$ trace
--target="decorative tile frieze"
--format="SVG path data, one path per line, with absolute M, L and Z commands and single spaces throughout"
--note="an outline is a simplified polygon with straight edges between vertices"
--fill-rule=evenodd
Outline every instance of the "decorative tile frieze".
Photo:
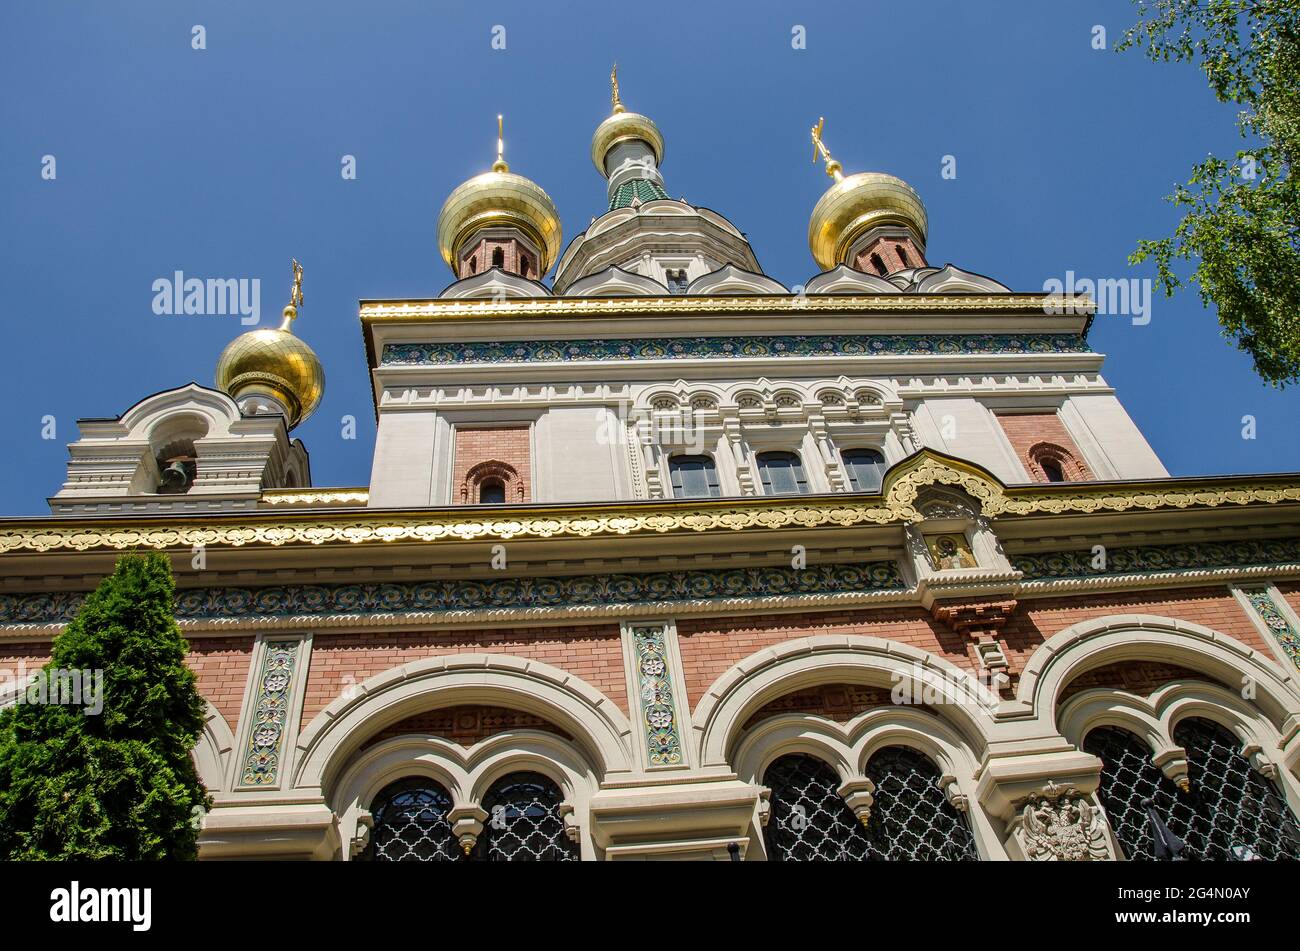
M 685 761 L 678 728 L 665 626 L 633 627 L 632 632 L 637 668 L 636 672 L 648 762 L 651 767 L 682 766 Z
M 1158 546 L 1126 547 L 1107 547 L 1101 554 L 1088 549 L 1040 554 L 1014 554 L 1009 557 L 1013 566 L 1024 573 L 1026 580 L 1056 580 L 1105 576 L 1263 566 L 1300 562 L 1300 539 L 1213 543 L 1203 542 Z
M 477 581 L 317 585 L 282 585 L 258 588 L 222 587 L 181 590 L 176 597 L 176 615 L 179 620 L 385 614 L 422 614 L 490 609 L 498 610 L 698 601 L 752 597 L 814 595 L 905 589 L 906 584 L 895 561 L 851 564 L 827 564 L 799 570 L 785 567 L 686 570 L 667 572 L 508 579 Z M 0 594 L 0 624 L 68 622 L 74 617 L 86 595 L 82 593 L 43 593 L 22 595 Z
M 241 784 L 247 786 L 274 786 L 277 782 L 283 744 L 289 716 L 291 691 L 301 640 L 267 641 L 258 675 L 255 700 L 242 769 Z
M 1296 666 L 1300 668 L 1300 634 L 1275 602 L 1269 589 L 1244 589 L 1243 594 L 1262 621 L 1264 626 L 1276 640 L 1286 655 Z
M 805 357 L 906 356 L 1085 353 L 1092 352 L 1084 337 L 1077 334 L 1024 334 L 979 334 L 767 335 L 609 339 L 441 342 L 386 344 L 382 351 L 380 366 L 433 366 L 463 364 Z

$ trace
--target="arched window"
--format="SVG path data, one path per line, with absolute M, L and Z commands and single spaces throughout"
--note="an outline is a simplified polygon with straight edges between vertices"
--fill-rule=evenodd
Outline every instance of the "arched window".
M 506 500 L 506 491 L 504 482 L 500 479 L 493 478 L 482 481 L 479 485 L 479 504 L 503 504 Z
M 819 759 L 803 754 L 790 754 L 775 760 L 764 773 L 763 784 L 771 789 L 770 816 L 764 833 L 769 861 L 856 861 L 868 857 L 869 845 L 860 822 L 837 791 L 841 783 L 835 770 Z
M 487 815 L 475 849 L 475 858 L 488 861 L 569 861 L 578 859 L 576 846 L 567 838 L 560 810 L 563 794 L 552 780 L 538 773 L 520 772 L 503 777 L 489 789 L 482 806 Z
M 521 253 L 519 256 L 520 264 L 520 274 L 525 278 L 530 278 L 532 271 L 532 263 L 530 258 L 526 255 Z
M 881 256 L 877 253 L 874 253 L 869 257 L 873 267 L 880 276 L 886 276 L 889 272 Z
M 978 860 L 975 843 L 965 818 L 948 800 L 944 790 L 937 785 L 942 773 L 928 757 L 908 747 L 894 746 L 878 750 L 867 764 L 866 775 L 875 785 L 874 799 L 866 832 L 870 850 L 868 858 L 886 860 L 961 861 Z
M 907 268 L 912 266 L 912 265 L 905 249 L 901 244 L 896 246 L 896 252 L 903 267 Z
M 1133 860 L 1153 860 L 1154 851 L 1150 820 L 1142 804 L 1151 799 L 1157 811 L 1171 830 L 1186 830 L 1192 818 L 1191 808 L 1180 796 L 1177 788 L 1152 761 L 1151 750 L 1145 742 L 1130 731 L 1116 727 L 1101 727 L 1088 732 L 1082 748 L 1102 760 L 1103 765 L 1097 796 L 1105 810 L 1108 821 L 1127 858 Z
M 1057 483 L 1067 481 L 1059 463 L 1055 460 L 1049 458 L 1039 459 L 1039 464 L 1047 481 Z
M 877 492 L 881 487 L 885 466 L 884 456 L 876 449 L 853 449 L 843 452 L 842 458 L 852 490 L 856 492 Z
M 1242 742 L 1230 731 L 1211 720 L 1193 717 L 1180 722 L 1173 732 L 1174 741 L 1187 750 L 1194 818 L 1186 833 L 1178 832 L 1199 859 L 1215 861 L 1247 856 L 1247 852 L 1265 860 L 1300 860 L 1300 827 L 1272 782 L 1261 775 L 1241 753 Z
M 492 251 L 492 267 L 500 268 L 504 266 L 504 253 L 502 248 L 498 247 Z
M 809 489 L 800 458 L 797 454 L 790 452 L 763 452 L 758 455 L 758 466 L 765 495 L 796 494 L 807 494 Z
M 360 858 L 370 861 L 455 861 L 461 859 L 462 853 L 447 815 L 452 806 L 451 796 L 435 781 L 421 777 L 401 779 L 384 788 L 375 798 L 370 808 L 374 820 L 369 846 Z
M 1185 843 L 1184 859 L 1223 860 L 1248 852 L 1264 859 L 1300 859 L 1300 827 L 1272 783 L 1259 774 L 1239 752 L 1241 744 L 1232 733 L 1213 721 L 1192 718 L 1182 721 L 1174 732 L 1174 740 L 1188 752 L 1190 792 L 1182 793 L 1153 762 L 1150 747 L 1132 732 L 1116 727 L 1100 727 L 1089 732 L 1082 747 L 1102 760 L 1103 768 L 1098 793 L 1109 822 L 1127 858 L 1137 860 L 1155 859 L 1150 818 L 1143 804 L 1148 800 L 1170 831 Z
M 469 271 L 470 275 L 476 274 L 477 270 L 477 255 L 472 256 L 469 262 Z
M 706 455 L 679 455 L 670 458 L 669 465 L 673 496 L 677 498 L 697 498 L 720 497 L 721 493 L 716 466 L 713 459 Z

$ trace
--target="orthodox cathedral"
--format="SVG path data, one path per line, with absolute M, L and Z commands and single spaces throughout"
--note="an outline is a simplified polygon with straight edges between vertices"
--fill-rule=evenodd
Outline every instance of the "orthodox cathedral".
M 214 381 L 148 395 L 116 416 L 82 420 L 48 518 L 0 520 L 0 666 L 38 668 L 56 636 L 122 552 L 156 549 L 171 554 L 178 587 L 176 610 L 208 713 L 195 758 L 215 805 L 201 818 L 201 857 L 372 861 L 631 860 L 1087 860 L 1300 858 L 1300 477 L 1280 475 L 1171 478 L 1101 374 L 1103 359 L 1089 344 L 1092 305 L 1069 306 L 927 258 L 927 210 L 913 187 L 888 173 L 844 173 L 815 126 L 812 145 L 831 182 L 809 215 L 808 242 L 818 273 L 793 291 L 764 274 L 742 230 L 717 211 L 670 197 L 663 171 L 667 144 L 654 120 L 624 107 L 614 78 L 611 114 L 593 132 L 590 159 L 608 187 L 597 218 L 565 245 L 558 210 L 541 186 L 507 166 L 500 140 L 494 165 L 450 192 L 437 219 L 437 249 L 455 279 L 432 299 L 360 301 L 359 314 L 378 427 L 369 486 L 318 487 L 295 428 L 320 405 L 326 374 L 308 342 L 298 263 L 281 325 L 244 332 L 221 353 Z

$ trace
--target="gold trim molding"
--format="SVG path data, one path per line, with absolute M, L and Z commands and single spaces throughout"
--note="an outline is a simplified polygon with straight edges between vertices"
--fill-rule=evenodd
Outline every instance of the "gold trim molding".
M 751 296 L 576 298 L 527 298 L 502 301 L 449 299 L 393 301 L 377 300 L 360 302 L 360 316 L 363 323 L 398 323 L 412 320 L 541 319 L 624 316 L 660 316 L 786 314 L 808 313 L 833 314 L 892 313 L 973 313 L 1037 315 L 1046 317 L 1067 314 L 1090 317 L 1095 307 L 1089 299 L 1043 294 L 937 294 L 921 295 L 900 293 L 869 295 L 775 295 Z
M 556 508 L 528 505 L 495 508 L 492 516 L 477 508 L 401 511 L 376 509 L 366 513 L 338 513 L 320 509 L 279 513 L 259 519 L 246 513 L 208 516 L 200 524 L 195 517 L 128 517 L 96 520 L 54 519 L 0 521 L 0 552 L 165 549 L 197 545 L 242 547 L 490 540 L 778 530 L 786 528 L 847 527 L 912 523 L 924 520 L 916 505 L 926 486 L 950 486 L 966 491 L 987 517 L 1113 513 L 1300 503 L 1300 481 L 1295 477 L 1241 477 L 1113 483 L 1049 484 L 1006 487 L 974 464 L 924 449 L 887 472 L 881 495 L 798 499 L 784 497 L 598 504 Z
M 368 504 L 369 494 L 367 487 L 357 488 L 323 489 L 300 489 L 268 490 L 262 494 L 260 502 L 274 506 L 349 505 L 364 506 Z

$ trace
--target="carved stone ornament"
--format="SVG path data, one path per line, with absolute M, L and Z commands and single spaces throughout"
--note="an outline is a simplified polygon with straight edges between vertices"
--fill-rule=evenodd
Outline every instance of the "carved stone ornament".
M 1074 788 L 1049 782 L 1043 790 L 1026 801 L 1021 811 L 1023 840 L 1026 857 L 1034 861 L 1095 861 L 1109 858 L 1104 822 L 1099 809 Z

